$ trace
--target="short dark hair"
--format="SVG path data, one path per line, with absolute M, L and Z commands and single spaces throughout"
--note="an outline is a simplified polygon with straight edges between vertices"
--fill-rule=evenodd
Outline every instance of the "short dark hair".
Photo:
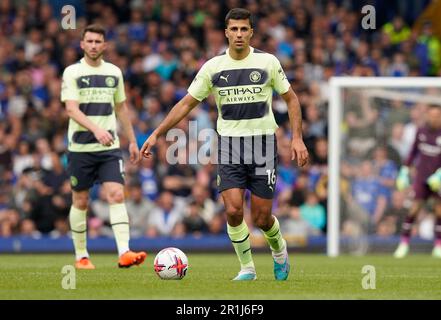
M 88 32 L 97 33 L 103 35 L 103 36 L 105 40 L 106 35 L 106 31 L 104 27 L 102 25 L 98 24 L 93 24 L 86 26 L 86 27 L 83 31 L 82 35 L 82 39 L 84 39 L 85 34 Z
M 242 8 L 232 8 L 227 14 L 225 18 L 225 26 L 227 27 L 230 19 L 237 20 L 244 20 L 248 19 L 250 23 L 251 28 L 253 28 L 253 19 L 250 11 L 247 10 Z

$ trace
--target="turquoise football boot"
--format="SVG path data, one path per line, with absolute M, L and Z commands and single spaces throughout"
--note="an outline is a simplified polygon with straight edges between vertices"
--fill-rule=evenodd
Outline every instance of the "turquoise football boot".
M 256 280 L 257 278 L 256 273 L 250 270 L 241 270 L 238 274 L 234 279 L 231 280 L 236 281 L 249 281 Z
M 283 281 L 287 279 L 290 271 L 290 266 L 288 256 L 287 256 L 284 263 L 281 264 L 277 263 L 275 259 L 274 260 L 274 275 L 276 280 Z

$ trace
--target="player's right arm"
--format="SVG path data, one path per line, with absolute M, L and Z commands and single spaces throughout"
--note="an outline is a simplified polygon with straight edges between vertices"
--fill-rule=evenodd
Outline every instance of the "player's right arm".
M 66 103 L 66 109 L 68 116 L 79 124 L 87 129 L 93 133 L 95 137 L 101 144 L 106 145 L 111 145 L 114 139 L 111 134 L 107 131 L 101 128 L 95 124 L 80 110 L 79 105 L 79 90 L 75 78 L 75 66 L 69 66 L 64 71 L 62 80 L 61 101 Z
M 145 142 L 140 150 L 141 156 L 148 158 L 151 156 L 151 149 L 156 144 L 157 138 L 164 134 L 182 120 L 195 107 L 208 96 L 212 88 L 211 76 L 210 75 L 208 63 L 205 63 L 199 71 L 188 89 L 188 94 L 184 97 L 174 106 L 166 117 Z
M 78 101 L 72 100 L 66 100 L 65 102 L 66 106 L 66 110 L 69 117 L 76 121 L 79 124 L 87 129 L 93 133 L 95 137 L 99 142 L 100 144 L 108 146 L 113 144 L 114 140 L 113 136 L 107 131 L 101 128 L 95 124 L 79 109 L 79 105 Z
M 191 94 L 188 94 L 178 102 L 171 110 L 166 117 L 150 136 L 144 143 L 140 151 L 140 152 L 144 157 L 149 158 L 151 155 L 151 148 L 156 144 L 157 138 L 164 134 L 182 120 L 185 116 L 189 114 L 192 109 L 198 105 L 200 101 L 194 98 Z

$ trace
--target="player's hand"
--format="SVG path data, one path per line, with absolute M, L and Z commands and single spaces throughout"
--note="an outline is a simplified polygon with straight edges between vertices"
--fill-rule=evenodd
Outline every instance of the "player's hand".
M 98 141 L 101 144 L 105 146 L 110 146 L 114 143 L 114 139 L 110 132 L 108 132 L 108 131 L 98 127 L 93 133 L 95 137 Z
M 138 164 L 141 159 L 140 153 L 136 142 L 131 142 L 129 145 L 130 162 L 135 165 Z
M 308 161 L 309 156 L 308 151 L 302 139 L 293 139 L 291 142 L 292 157 L 291 160 L 293 160 L 297 159 L 297 162 L 298 166 L 303 167 Z
M 427 179 L 427 183 L 432 191 L 437 192 L 441 189 L 441 168 L 440 168 Z
M 144 143 L 140 151 L 141 157 L 149 158 L 153 156 L 153 154 L 151 150 L 155 145 L 157 141 L 157 138 L 155 134 L 152 134 Z
M 398 191 L 401 191 L 405 189 L 410 185 L 409 172 L 409 168 L 406 166 L 402 166 L 400 169 L 398 176 L 396 180 L 396 186 Z

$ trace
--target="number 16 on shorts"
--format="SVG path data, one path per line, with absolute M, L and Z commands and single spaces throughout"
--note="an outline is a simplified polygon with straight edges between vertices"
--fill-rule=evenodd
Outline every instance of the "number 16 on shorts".
M 269 188 L 274 192 L 274 188 L 276 181 L 275 167 L 274 169 L 270 169 L 266 170 L 266 171 L 268 178 L 267 183 Z

